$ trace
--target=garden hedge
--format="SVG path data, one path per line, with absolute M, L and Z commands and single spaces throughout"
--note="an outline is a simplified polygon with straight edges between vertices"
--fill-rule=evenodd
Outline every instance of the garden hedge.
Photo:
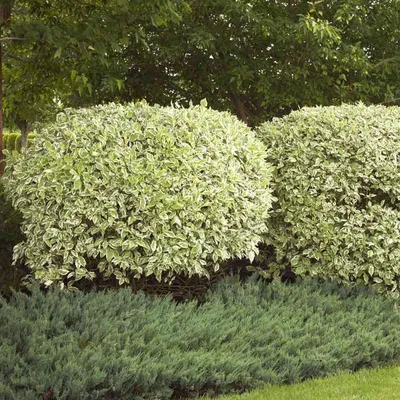
M 382 291 L 390 290 L 396 298 L 399 294 L 400 249 L 400 107 L 368 106 L 360 104 L 334 107 L 324 107 L 306 108 L 279 119 L 263 124 L 258 130 L 259 136 L 268 147 L 267 160 L 276 167 L 274 178 L 276 203 L 270 220 L 267 240 L 268 246 L 264 254 L 271 272 L 290 267 L 298 274 L 374 284 Z
M 5 133 L 3 136 L 3 149 L 10 151 L 16 150 L 19 151 L 21 150 L 21 134 L 19 133 Z M 28 147 L 34 142 L 37 137 L 37 134 L 31 133 L 29 134 L 28 135 Z
M 46 393 L 47 399 L 136 399 L 182 399 L 207 394 L 211 395 L 248 390 L 267 384 L 280 384 L 297 382 L 306 379 L 392 363 L 400 361 L 400 316 L 395 300 L 360 287 L 348 289 L 332 284 L 322 284 L 309 280 L 291 285 L 250 281 L 242 285 L 235 279 L 227 279 L 210 293 L 203 305 L 193 301 L 177 304 L 167 298 L 151 297 L 142 293 L 133 296 L 127 289 L 91 293 L 50 291 L 47 295 L 35 290 L 31 296 L 15 293 L 10 301 L 0 300 L 0 398 L 7 400 L 15 399 L 36 400 Z
M 272 169 L 265 161 L 265 148 L 250 129 L 230 114 L 211 110 L 202 105 L 186 108 L 152 107 L 143 102 L 135 104 L 98 106 L 90 109 L 68 110 L 58 116 L 56 123 L 43 130 L 30 151 L 22 154 L 8 154 L 5 178 L 14 205 L 23 215 L 22 229 L 27 239 L 15 248 L 16 258 L 25 260 L 36 278 L 47 285 L 58 282 L 71 284 L 83 278 L 92 279 L 99 275 L 106 278 L 115 277 L 120 284 L 129 282 L 132 278 L 154 274 L 159 280 L 164 272 L 168 278 L 173 278 L 174 274 L 205 275 L 219 267 L 220 262 L 235 257 L 255 258 L 258 243 L 267 229 L 268 210 L 271 204 L 271 191 L 269 185 Z

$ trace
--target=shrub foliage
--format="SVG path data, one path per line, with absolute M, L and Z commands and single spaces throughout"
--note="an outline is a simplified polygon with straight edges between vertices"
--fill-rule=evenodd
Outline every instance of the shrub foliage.
M 222 282 L 203 304 L 191 302 L 177 304 L 166 298 L 154 298 L 144 294 L 132 295 L 128 289 L 96 293 L 50 292 L 46 295 L 37 291 L 30 297 L 17 292 L 8 304 L 5 300 L 0 303 L 0 398 L 5 399 L 37 399 L 46 392 L 53 393 L 55 399 L 157 399 L 184 398 L 205 394 L 218 394 L 254 388 L 266 384 L 290 383 L 316 377 L 386 364 L 400 359 L 399 315 L 391 298 L 375 295 L 371 290 L 341 288 L 332 284 L 319 284 L 310 280 L 294 285 L 272 284 L 250 281 L 243 286 L 232 278 Z
M 11 294 L 11 288 L 17 288 L 20 284 L 20 280 L 26 272 L 23 268 L 16 268 L 12 266 L 12 259 L 13 247 L 24 239 L 21 230 L 21 215 L 15 210 L 13 208 L 10 201 L 6 198 L 2 181 L 0 179 L 0 292 L 7 295 Z
M 288 116 L 265 123 L 259 129 L 260 136 L 268 147 L 268 161 L 276 166 L 274 178 L 276 196 L 278 200 L 273 211 L 267 242 L 275 249 L 276 263 L 269 261 L 272 270 L 289 266 L 300 275 L 307 274 L 324 277 L 377 284 L 380 290 L 390 289 L 397 297 L 399 292 L 400 224 L 400 109 L 396 107 L 372 106 L 368 107 L 361 104 L 336 107 L 306 108 L 292 113 Z
M 129 277 L 154 274 L 159 278 L 162 272 L 206 275 L 212 264 L 217 269 L 220 261 L 233 257 L 254 257 L 261 235 L 266 232 L 267 217 L 271 202 L 270 181 L 270 166 L 265 163 L 265 147 L 246 126 L 228 113 L 221 113 L 208 109 L 204 105 L 187 108 L 151 107 L 144 103 L 123 105 L 114 104 L 66 112 L 58 116 L 58 121 L 44 130 L 31 150 L 23 154 L 9 155 L 6 172 L 9 190 L 14 200 L 14 206 L 22 212 L 24 220 L 22 227 L 27 239 L 15 248 L 15 257 L 25 259 L 37 278 L 48 285 L 58 281 L 71 283 L 82 278 L 93 278 L 98 270 L 103 277 L 115 276 L 120 283 L 129 282 Z

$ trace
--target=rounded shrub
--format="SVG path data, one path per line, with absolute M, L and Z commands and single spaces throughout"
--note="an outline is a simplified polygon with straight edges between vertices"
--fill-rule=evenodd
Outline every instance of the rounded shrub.
M 15 257 L 25 259 L 37 279 L 49 285 L 54 282 L 71 283 L 83 278 L 114 277 L 122 284 L 134 277 L 153 274 L 159 279 L 181 273 L 207 275 L 211 268 L 218 268 L 221 261 L 234 257 L 254 257 L 259 242 L 267 229 L 267 219 L 271 201 L 271 191 L 269 187 L 271 168 L 265 161 L 265 147 L 245 125 L 229 114 L 214 111 L 202 105 L 188 108 L 152 107 L 143 102 L 138 104 L 98 106 L 90 109 L 68 110 L 58 116 L 57 122 L 44 129 L 29 152 L 8 155 L 6 174 L 15 207 L 21 211 L 24 220 L 22 227 L 27 239 L 15 248 Z
M 360 104 L 335 107 L 304 108 L 280 119 L 265 123 L 258 129 L 258 133 L 267 146 L 267 160 L 277 166 L 274 177 L 276 202 L 271 216 L 267 241 L 274 251 L 267 253 L 275 255 L 268 259 L 272 272 L 290 266 L 297 274 L 377 284 L 381 291 L 389 290 L 399 296 L 400 248 L 400 109 L 396 107 L 368 106 Z

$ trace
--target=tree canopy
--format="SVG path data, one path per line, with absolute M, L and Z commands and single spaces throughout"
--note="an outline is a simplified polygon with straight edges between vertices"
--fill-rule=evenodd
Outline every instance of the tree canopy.
M 231 110 L 251 125 L 303 106 L 336 104 L 361 100 L 367 103 L 399 104 L 400 94 L 398 80 L 400 21 L 400 3 L 395 0 L 345 0 L 323 1 L 289 0 L 285 1 L 243 0 L 230 1 L 220 0 L 158 0 L 152 1 L 138 0 L 28 1 L 16 0 L 11 3 L 11 18 L 4 36 L 24 40 L 4 40 L 5 111 L 10 121 L 40 119 L 44 110 L 54 108 L 58 104 L 79 106 L 111 101 L 127 101 L 144 98 L 151 103 L 169 104 L 178 101 L 184 104 L 207 98 L 212 107 L 222 110 Z
M 175 23 L 179 21 L 182 13 L 187 7 L 185 1 L 163 0 L 148 1 L 142 0 L 119 0 L 115 1 L 103 0 L 66 1 L 60 0 L 39 0 L 31 1 L 14 0 L 5 5 L 10 9 L 10 18 L 2 33 L 4 41 L 4 79 L 5 113 L 14 124 L 24 119 L 30 121 L 43 117 L 43 112 L 54 109 L 60 101 L 65 105 L 76 104 L 90 100 L 91 103 L 107 100 L 118 89 L 122 89 L 122 79 L 124 71 L 118 68 L 122 61 L 122 52 L 125 47 L 145 49 L 148 28 L 152 26 L 160 27 L 168 23 Z
M 303 0 L 282 1 L 238 0 L 233 2 L 208 0 L 200 2 L 194 0 L 190 2 L 191 12 L 177 25 L 153 29 L 149 39 L 150 50 L 140 57 L 135 50 L 129 48 L 126 59 L 132 69 L 126 77 L 128 97 L 138 95 L 142 97 L 155 95 L 154 101 L 169 101 L 171 97 L 181 100 L 208 98 L 213 107 L 220 109 L 230 109 L 243 119 L 252 124 L 306 105 L 326 105 L 361 100 L 374 103 L 397 103 L 399 96 L 398 74 L 400 10 L 399 1 L 360 0 L 352 1 L 311 2 Z

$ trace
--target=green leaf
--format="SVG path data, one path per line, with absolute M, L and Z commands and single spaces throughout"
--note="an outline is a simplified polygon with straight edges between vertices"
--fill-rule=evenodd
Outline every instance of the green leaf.
M 60 46 L 56 51 L 54 55 L 55 60 L 56 59 L 61 57 L 62 53 L 62 49 Z

